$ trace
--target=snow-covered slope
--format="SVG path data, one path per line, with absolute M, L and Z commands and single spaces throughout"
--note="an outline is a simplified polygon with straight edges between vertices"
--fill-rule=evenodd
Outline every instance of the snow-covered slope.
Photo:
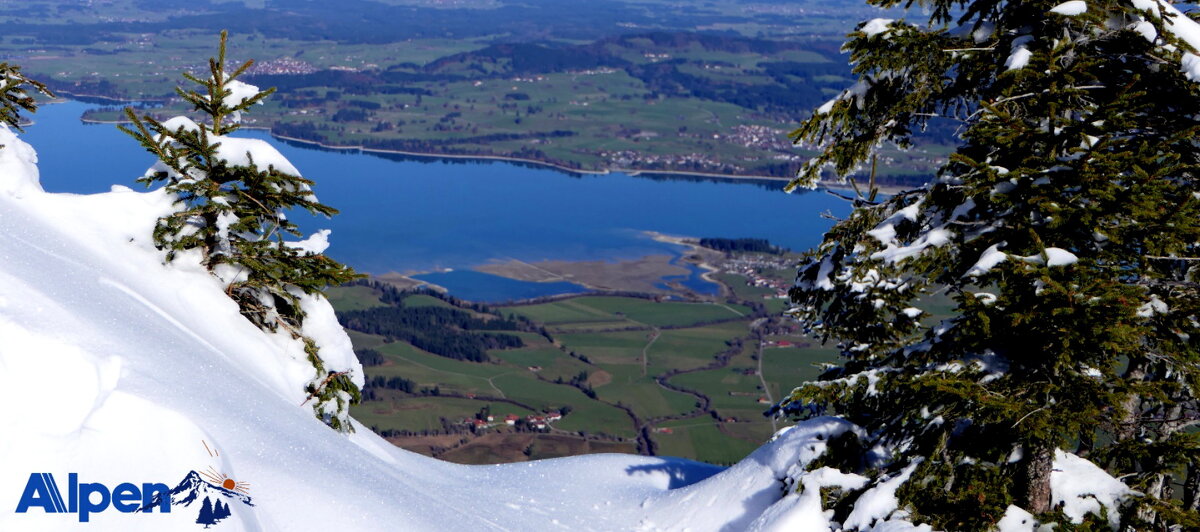
M 727 471 L 685 460 L 618 455 L 599 455 L 498 466 L 459 466 L 399 450 L 362 427 L 349 437 L 330 430 L 313 417 L 298 386 L 311 372 L 284 339 L 262 333 L 243 319 L 213 277 L 182 260 L 165 266 L 149 240 L 154 220 L 170 206 L 162 192 L 136 192 L 118 186 L 110 193 L 85 196 L 43 193 L 38 182 L 35 151 L 2 127 L 0 157 L 0 385 L 6 410 L 0 435 L 0 530 L 196 530 L 196 512 L 122 513 L 110 507 L 79 524 L 77 514 L 47 514 L 41 506 L 14 513 L 31 473 L 51 473 L 67 499 L 69 473 L 78 473 L 79 482 L 104 484 L 110 489 L 123 482 L 176 485 L 192 471 L 210 470 L 247 485 L 255 506 L 234 503 L 232 517 L 215 525 L 226 530 L 504 530 L 557 529 L 594 530 L 741 530 L 783 495 L 779 480 L 801 455 L 812 456 L 825 432 L 845 429 L 838 421 L 815 422 L 809 429 L 791 431 Z

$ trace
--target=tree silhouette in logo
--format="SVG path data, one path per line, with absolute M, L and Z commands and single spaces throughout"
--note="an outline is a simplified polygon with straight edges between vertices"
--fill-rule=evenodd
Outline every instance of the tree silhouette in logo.
M 196 523 L 205 525 L 205 528 L 217 523 L 218 519 L 214 512 L 212 504 L 209 498 L 205 497 Z M 220 501 L 218 501 L 218 508 L 220 505 Z

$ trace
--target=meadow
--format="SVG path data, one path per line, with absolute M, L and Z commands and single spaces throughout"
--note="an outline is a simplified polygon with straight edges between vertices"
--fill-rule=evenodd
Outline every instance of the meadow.
M 765 381 L 775 397 L 807 374 L 795 371 L 796 357 L 820 361 L 831 355 L 823 349 L 764 349 L 763 378 L 758 376 L 759 338 L 750 327 L 754 311 L 746 305 L 653 300 L 634 297 L 588 295 L 535 304 L 490 308 L 478 316 L 524 316 L 546 331 L 496 331 L 519 336 L 525 344 L 522 348 L 489 350 L 489 363 L 454 360 L 425 352 L 407 343 L 351 330 L 355 348 L 373 349 L 383 356 L 384 364 L 365 367 L 368 377 L 402 377 L 416 384 L 412 393 L 378 389 L 373 399 L 354 407 L 353 414 L 378 431 L 392 431 L 393 441 L 414 450 L 465 463 L 488 463 L 602 450 L 638 451 L 649 444 L 656 452 L 718 463 L 734 462 L 771 435 L 773 424 L 762 416 Z M 500 419 L 509 413 L 524 417 L 562 410 L 567 414 L 544 432 L 520 432 L 499 422 L 485 431 L 467 431 L 461 423 L 486 408 Z M 369 286 L 333 288 L 330 299 L 340 311 L 383 305 Z M 456 307 L 452 299 L 419 294 L 406 297 L 402 305 Z M 458 440 L 436 436 L 456 429 L 465 435 Z

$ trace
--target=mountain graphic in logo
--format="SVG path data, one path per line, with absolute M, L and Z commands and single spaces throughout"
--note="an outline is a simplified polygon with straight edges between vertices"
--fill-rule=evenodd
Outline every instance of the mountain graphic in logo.
M 253 507 L 252 499 L 249 495 L 214 484 L 202 478 L 201 474 L 193 470 L 187 474 L 183 480 L 167 494 L 170 498 L 172 511 L 180 507 L 190 508 L 193 503 L 199 503 L 200 509 L 197 524 L 203 524 L 207 527 L 233 514 L 230 507 L 234 501 Z M 161 504 L 162 493 L 156 493 L 148 504 L 137 510 L 138 512 L 147 511 Z

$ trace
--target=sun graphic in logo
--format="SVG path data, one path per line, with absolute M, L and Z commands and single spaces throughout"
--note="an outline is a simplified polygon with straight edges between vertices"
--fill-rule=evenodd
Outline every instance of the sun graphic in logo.
M 210 466 L 207 470 L 200 473 L 207 481 L 216 486 L 219 486 L 227 490 L 235 491 L 240 493 L 249 494 L 249 483 L 237 481 L 222 473 L 220 473 Z
M 198 473 L 207 481 L 211 484 L 229 490 L 249 495 L 249 483 L 234 480 L 227 475 L 218 471 L 210 465 L 207 470 Z M 211 458 L 219 456 L 219 452 L 209 448 L 206 442 L 202 441 Z

